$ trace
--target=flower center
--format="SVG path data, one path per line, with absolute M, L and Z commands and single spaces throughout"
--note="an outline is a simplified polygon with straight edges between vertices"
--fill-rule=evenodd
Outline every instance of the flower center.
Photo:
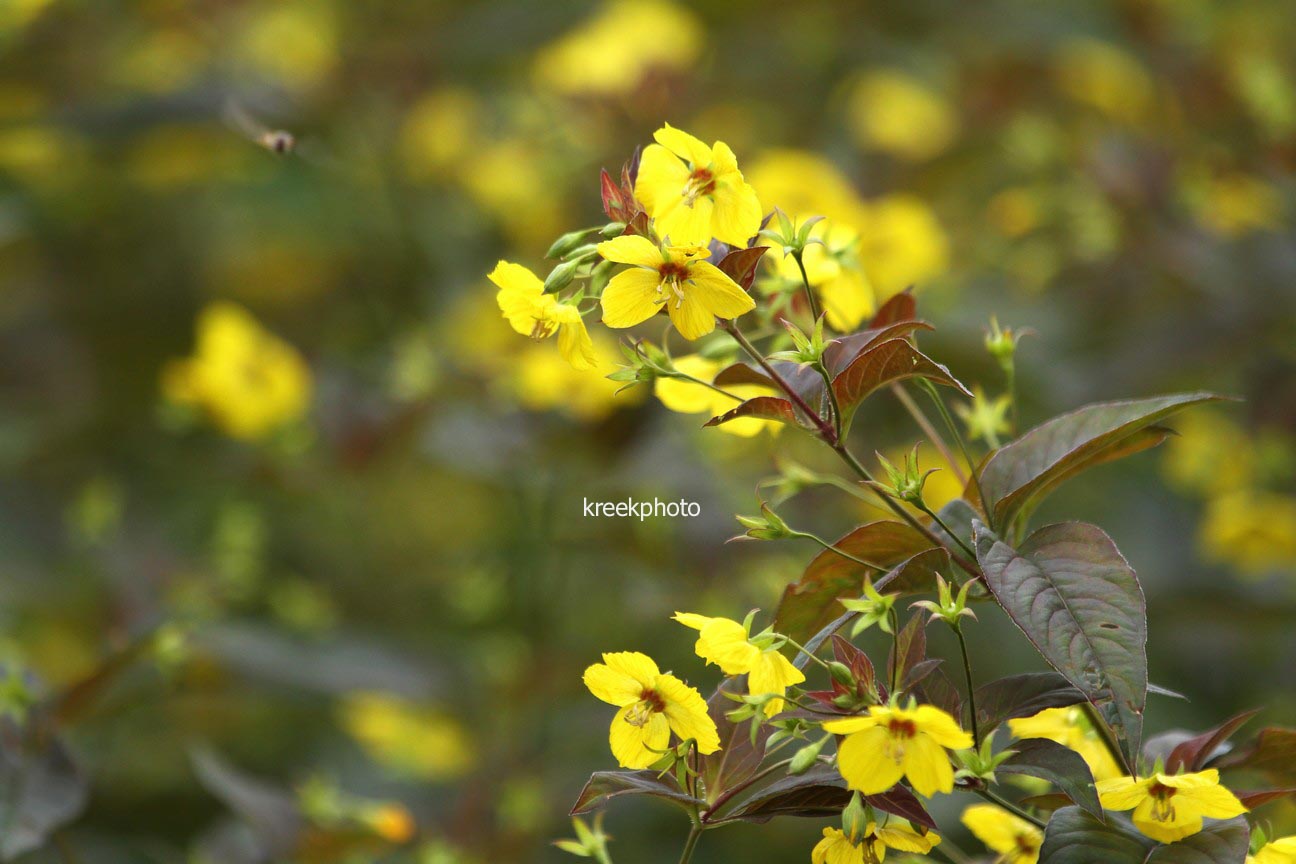
M 1154 800 L 1153 817 L 1157 822 L 1173 822 L 1175 818 L 1175 809 L 1170 800 L 1175 794 L 1177 790 L 1155 781 L 1148 790 Z
M 708 168 L 700 168 L 693 171 L 688 180 L 682 192 L 685 205 L 691 208 L 698 197 L 711 194 L 715 191 L 716 185 L 714 174 Z
M 916 734 L 916 728 L 915 723 L 911 720 L 894 718 L 889 721 L 888 726 L 889 730 L 894 737 L 905 739 L 912 739 Z
M 1036 840 L 1032 837 L 1020 834 L 1015 836 L 1015 844 L 1018 850 L 1024 855 L 1031 855 L 1037 853 L 1038 849 Z
M 640 701 L 634 704 L 625 716 L 626 722 L 635 727 L 645 726 L 650 720 L 653 713 L 662 713 L 665 709 L 665 702 L 655 690 L 645 689 L 640 693 Z
M 676 308 L 680 307 L 685 297 L 684 285 L 689 279 L 688 267 L 684 264 L 673 261 L 668 261 L 659 266 L 659 282 L 657 288 L 658 297 L 655 302 L 662 304 L 674 299 Z
M 550 319 L 536 317 L 534 320 L 533 328 L 530 334 L 530 338 L 537 341 L 541 341 L 552 335 L 554 328 L 554 324 Z

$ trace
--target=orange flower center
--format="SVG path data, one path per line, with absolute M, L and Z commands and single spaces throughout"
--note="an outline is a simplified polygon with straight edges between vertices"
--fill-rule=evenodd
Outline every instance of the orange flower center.
M 660 304 L 667 302 L 674 297 L 676 309 L 683 303 L 684 295 L 683 284 L 689 280 L 688 264 L 674 261 L 666 261 L 658 268 L 659 276 L 659 283 L 657 288 L 658 298 L 656 302 Z
M 712 171 L 706 168 L 700 168 L 693 171 L 688 180 L 682 193 L 685 205 L 691 208 L 698 197 L 711 194 L 715 191 L 716 185 L 715 177 Z
M 642 727 L 649 722 L 653 713 L 660 713 L 664 711 L 666 706 L 665 701 L 657 692 L 651 689 L 644 689 L 640 695 L 640 701 L 634 704 L 626 715 L 626 722 L 633 726 Z
M 1153 816 L 1158 822 L 1169 822 L 1175 819 L 1175 809 L 1170 800 L 1176 793 L 1176 789 L 1164 785 L 1159 782 L 1154 782 L 1149 788 L 1149 795 L 1154 799 Z
M 917 731 L 915 723 L 911 720 L 896 718 L 892 718 L 888 724 L 888 729 L 894 737 L 905 739 L 910 739 L 914 737 Z

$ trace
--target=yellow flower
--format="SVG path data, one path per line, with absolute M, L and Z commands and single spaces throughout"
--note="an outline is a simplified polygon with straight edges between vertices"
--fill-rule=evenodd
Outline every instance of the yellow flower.
M 647 768 L 659 760 L 667 748 L 672 730 L 681 740 L 694 739 L 699 753 L 709 754 L 721 749 L 717 729 L 700 694 L 675 676 L 661 673 L 652 659 L 639 652 L 603 653 L 603 663 L 591 665 L 584 673 L 584 683 L 594 696 L 620 708 L 613 720 L 609 738 L 612 752 L 621 767 L 629 769 Z
M 169 363 L 162 375 L 163 396 L 175 403 L 203 408 L 227 434 L 240 439 L 257 439 L 300 417 L 309 406 L 312 376 L 301 357 L 292 346 L 265 330 L 245 309 L 230 302 L 212 303 L 201 312 L 197 326 L 197 344 L 194 356 Z
M 933 832 L 920 834 L 897 819 L 898 824 L 879 826 L 869 821 L 863 837 L 853 838 L 840 829 L 825 827 L 822 838 L 812 851 L 812 864 L 875 864 L 884 860 L 888 848 L 906 852 L 924 854 L 940 843 L 940 837 Z
M 1074 751 L 1084 759 L 1096 781 L 1115 778 L 1122 776 L 1122 770 L 1086 717 L 1083 709 L 1077 706 L 1045 709 L 1030 717 L 1009 719 L 1008 723 L 1011 733 L 1018 738 L 1042 738 L 1054 741 Z
M 1043 838 L 1043 832 L 1027 821 L 993 804 L 978 804 L 967 807 L 962 814 L 961 821 L 986 847 L 1001 854 L 996 860 L 996 864 L 1036 864 Z
M 338 710 L 340 725 L 361 745 L 371 758 L 393 771 L 432 780 L 456 778 L 472 768 L 476 758 L 475 749 L 466 730 L 457 720 L 441 711 L 411 704 L 403 700 L 380 693 L 361 692 L 347 695 Z
M 698 18 L 686 7 L 658 0 L 615 0 L 603 6 L 597 14 L 574 30 L 540 51 L 535 62 L 535 74 L 540 83 L 560 93 L 572 95 L 608 96 L 631 93 L 655 71 L 679 71 L 691 67 L 702 47 L 704 33 Z
M 635 188 L 635 195 L 655 222 L 657 233 L 677 245 L 693 244 L 706 245 L 713 237 L 731 245 L 742 247 L 759 231 L 762 215 L 761 206 L 753 187 L 745 181 L 731 149 L 718 140 L 711 148 L 696 138 L 667 124 L 653 135 L 657 142 L 643 151 Z
M 1246 858 L 1246 864 L 1296 864 L 1296 836 L 1291 836 L 1269 842 L 1255 853 Z
M 860 240 L 858 232 L 846 224 L 824 220 L 811 229 L 811 236 L 820 241 L 805 247 L 802 258 L 808 280 L 820 299 L 830 327 L 840 332 L 852 331 L 875 311 L 873 292 L 858 258 Z M 771 254 L 771 260 L 777 260 L 776 266 L 780 276 L 799 285 L 802 280 L 801 271 L 792 255 L 781 256 Z
M 847 736 L 838 748 L 838 766 L 849 787 L 865 794 L 878 794 L 891 788 L 903 777 L 907 777 L 914 789 L 924 796 L 951 792 L 953 787 L 953 770 L 945 749 L 964 749 L 972 746 L 972 737 L 962 730 L 954 718 L 934 706 L 921 705 L 910 708 L 895 706 L 871 706 L 867 716 L 825 722 L 822 727 L 828 732 Z
M 974 387 L 975 397 L 970 405 L 957 405 L 955 409 L 966 425 L 968 436 L 974 439 L 984 439 L 993 447 L 998 447 L 999 435 L 1008 433 L 1011 428 L 1007 415 L 1011 405 L 1011 395 L 1004 394 L 994 399 L 987 397 L 982 388 L 978 385 Z
M 1144 117 L 1155 96 L 1153 81 L 1136 58 L 1116 46 L 1092 39 L 1082 38 L 1068 41 L 1058 52 L 1054 72 L 1059 87 L 1075 100 L 1092 106 L 1118 120 L 1135 122 Z
M 953 110 L 943 98 L 909 75 L 894 70 L 879 70 L 870 73 L 860 81 L 851 95 L 848 108 L 850 121 L 858 140 L 863 144 L 909 160 L 924 160 L 938 155 L 952 143 L 957 132 L 957 121 Z
M 881 197 L 866 203 L 859 226 L 861 241 L 859 256 L 879 303 L 911 286 L 921 286 L 946 270 L 949 254 L 947 236 L 932 210 L 925 202 L 912 195 L 896 194 Z
M 602 294 L 603 321 L 608 327 L 623 328 L 633 326 L 650 318 L 664 305 L 674 325 L 684 338 L 694 340 L 713 331 L 716 316 L 727 319 L 736 317 L 754 309 L 755 303 L 751 297 L 714 265 L 697 259 L 708 251 L 702 246 L 675 246 L 659 247 L 642 236 L 623 236 L 598 244 L 598 253 L 607 260 L 634 265 L 633 269 L 623 271 L 612 278 Z
M 1227 563 L 1246 575 L 1260 576 L 1276 570 L 1296 568 L 1296 497 L 1258 490 L 1242 490 L 1217 497 L 1209 502 L 1200 529 L 1199 543 L 1205 555 L 1213 560 Z
M 805 676 L 775 647 L 773 640 L 753 640 L 744 624 L 729 619 L 677 612 L 673 619 L 684 625 L 700 632 L 695 648 L 696 653 L 710 664 L 718 665 L 727 676 L 748 674 L 748 693 L 754 696 L 777 694 L 779 698 L 768 701 L 764 709 L 767 716 L 773 716 L 783 710 L 783 696 L 788 686 L 805 682 Z
M 1132 822 L 1144 835 L 1163 843 L 1172 843 L 1199 832 L 1203 826 L 1203 818 L 1228 819 L 1247 812 L 1247 808 L 1226 788 L 1220 785 L 1218 770 L 1212 769 L 1196 773 L 1169 775 L 1160 772 L 1145 778 L 1123 777 L 1101 781 L 1096 786 L 1103 807 L 1110 810 L 1124 811 L 1133 809 Z
M 575 306 L 559 303 L 553 295 L 544 293 L 544 283 L 526 267 L 500 260 L 488 277 L 500 288 L 495 298 L 503 314 L 515 331 L 539 341 L 557 332 L 560 353 L 574 367 L 581 370 L 592 369 L 598 365 L 592 342 L 579 311 Z
M 666 408 L 679 413 L 717 416 L 737 406 L 739 402 L 711 388 L 686 379 L 661 377 L 654 382 L 654 393 Z M 752 437 L 767 429 L 776 435 L 784 427 L 780 422 L 744 416 L 716 427 L 720 431 L 743 437 Z M 677 371 L 703 381 L 711 382 L 721 367 L 721 363 L 696 355 L 672 359 Z M 770 389 L 755 385 L 727 385 L 724 390 L 743 400 L 772 393 Z

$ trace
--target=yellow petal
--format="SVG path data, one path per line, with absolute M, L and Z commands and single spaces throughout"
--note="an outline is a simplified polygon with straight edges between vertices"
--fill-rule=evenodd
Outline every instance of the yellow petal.
M 635 187 L 635 196 L 650 216 L 657 218 L 663 208 L 678 205 L 690 174 L 688 167 L 675 155 L 657 143 L 645 148 L 641 156 Z
M 890 736 L 887 730 L 878 726 L 874 726 L 848 736 L 840 745 L 838 755 L 839 770 L 850 788 L 857 790 L 864 794 L 876 794 L 887 791 L 899 781 L 904 773 L 903 766 L 892 757 L 890 747 Z M 824 728 L 831 731 L 825 723 Z
M 920 834 L 908 828 L 900 827 L 883 827 L 876 831 L 878 838 L 888 847 L 902 851 L 925 854 L 940 843 L 940 837 L 932 831 L 925 834 Z
M 605 259 L 613 262 L 629 264 L 656 270 L 665 260 L 660 248 L 645 237 L 638 235 L 625 235 L 599 243 L 597 247 L 598 254 Z
M 639 652 L 616 652 L 603 654 L 602 659 L 609 667 L 636 680 L 643 688 L 650 689 L 654 686 L 657 678 L 661 674 L 657 665 L 649 656 Z
M 860 325 L 864 319 L 875 311 L 875 304 L 872 291 L 862 273 L 852 270 L 848 270 L 818 286 L 818 290 L 829 326 L 840 332 L 850 332 Z
M 527 268 L 517 264 L 501 260 L 487 277 L 500 288 L 495 298 L 503 314 L 515 331 L 523 335 L 531 335 L 535 322 L 535 311 L 537 303 L 543 295 L 543 282 Z
M 668 409 L 681 413 L 700 413 L 717 414 L 737 403 L 708 387 L 686 379 L 662 377 L 654 382 L 654 393 Z M 675 368 L 680 372 L 702 381 L 711 382 L 720 365 L 697 354 L 674 359 Z M 725 406 L 717 411 L 717 405 Z
M 1010 853 L 1018 850 L 1018 836 L 1040 838 L 1040 832 L 1033 825 L 1001 808 L 991 804 L 978 804 L 967 807 L 962 814 L 961 821 L 979 840 L 991 850 L 1002 853 Z
M 624 271 L 614 276 L 604 290 L 601 301 L 603 313 L 603 322 L 607 327 L 618 328 L 631 327 L 652 317 L 660 308 L 657 302 L 660 298 L 658 273 L 637 268 Z
M 689 341 L 698 339 L 712 332 L 715 327 L 715 317 L 698 298 L 690 285 L 685 290 L 683 298 L 670 298 L 666 305 L 671 321 L 682 336 Z
M 673 202 L 666 198 L 654 216 L 658 233 L 667 238 L 672 245 L 707 245 L 712 237 L 713 217 L 716 206 L 715 201 L 709 196 L 703 196 L 689 201 L 678 194 Z
M 1191 806 L 1204 817 L 1218 819 L 1229 819 L 1247 812 L 1246 806 L 1229 790 L 1221 785 L 1178 793 L 1172 800 L 1176 802 L 1186 800 L 1191 801 Z
M 707 706 L 698 691 L 671 675 L 661 675 L 658 680 L 656 691 L 666 703 L 665 714 L 670 727 L 681 740 L 692 739 L 696 741 L 698 751 L 703 754 L 709 754 L 721 749 L 716 725 L 708 713 Z
M 904 764 L 904 771 L 915 791 L 922 795 L 929 797 L 939 792 L 949 794 L 953 788 L 953 770 L 946 751 L 937 741 L 927 734 L 920 732 L 905 743 Z
M 728 675 L 736 675 L 749 672 L 760 655 L 759 649 L 749 643 L 747 630 L 741 623 L 725 618 L 713 618 L 700 630 L 696 648 L 698 655 L 709 662 L 716 664 Z
M 952 749 L 964 749 L 973 746 L 973 740 L 970 734 L 962 730 L 955 719 L 947 713 L 931 705 L 919 705 L 913 713 L 913 720 L 918 730 L 926 734 L 942 746 Z
M 1120 777 L 1099 782 L 1095 784 L 1102 806 L 1107 809 L 1119 811 L 1129 810 L 1148 798 L 1148 787 L 1150 780 L 1137 780 L 1131 777 Z
M 715 619 L 695 613 L 676 612 L 673 616 L 673 620 L 678 622 L 689 628 L 700 631 L 705 625 Z
M 632 725 L 626 718 L 636 707 L 632 705 L 619 710 L 610 727 L 609 739 L 612 752 L 621 767 L 633 770 L 647 768 L 662 758 L 662 753 L 669 745 L 670 727 L 662 713 L 652 713 L 644 726 Z
M 752 666 L 748 679 L 748 688 L 750 693 L 755 694 L 775 693 L 783 694 L 788 686 L 806 681 L 804 674 L 798 669 L 782 654 L 775 650 L 768 650 L 761 653 L 760 657 Z
M 604 654 L 605 664 L 593 664 L 586 669 L 583 678 L 585 685 L 596 698 L 617 706 L 625 706 L 640 701 L 644 690 L 650 689 L 656 678 L 656 664 L 644 655 L 631 652 L 616 654 Z
M 754 299 L 724 273 L 708 262 L 698 261 L 689 265 L 690 280 L 685 290 L 687 295 L 696 297 L 708 311 L 718 317 L 728 319 L 737 317 L 753 309 L 755 305 Z
M 679 157 L 693 164 L 694 167 L 706 167 L 713 161 L 712 150 L 700 140 L 682 130 L 672 127 L 667 123 L 654 134 L 655 141 Z
M 871 717 L 850 717 L 845 719 L 825 721 L 821 727 L 826 731 L 838 735 L 847 735 L 862 731 L 877 725 L 877 718 Z
M 1140 832 L 1153 839 L 1163 843 L 1172 843 L 1199 832 L 1203 826 L 1201 816 L 1184 811 L 1176 804 L 1174 818 L 1167 821 L 1157 820 L 1155 813 L 1156 803 L 1153 798 L 1147 797 L 1134 810 L 1130 819 Z
M 864 864 L 864 852 L 862 847 L 852 843 L 842 830 L 831 828 L 824 828 L 822 838 L 812 851 L 812 864 Z
M 595 352 L 592 340 L 578 311 L 574 306 L 560 304 L 555 307 L 553 314 L 554 319 L 559 322 L 558 340 L 560 353 L 577 370 L 595 369 L 598 365 L 598 358 Z

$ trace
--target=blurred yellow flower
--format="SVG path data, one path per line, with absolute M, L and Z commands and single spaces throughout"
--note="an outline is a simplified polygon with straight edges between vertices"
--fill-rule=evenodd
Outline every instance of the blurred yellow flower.
M 603 663 L 591 665 L 584 673 L 584 683 L 594 696 L 619 708 L 610 729 L 610 743 L 613 754 L 622 768 L 646 769 L 663 757 L 673 731 L 681 740 L 694 740 L 699 753 L 708 754 L 720 750 L 720 743 L 715 723 L 709 716 L 706 703 L 697 691 L 673 675 L 661 673 L 653 659 L 639 652 L 603 653 Z
M 5 36 L 26 26 L 36 19 L 44 10 L 52 4 L 53 0 L 5 0 L 0 6 L 0 36 Z
M 201 184 L 244 180 L 253 175 L 253 159 L 261 155 L 237 138 L 210 127 L 196 124 L 168 124 L 158 126 L 142 134 L 130 144 L 126 157 L 125 174 L 138 185 L 157 191 L 167 191 Z
M 1172 437 L 1167 443 L 1162 462 L 1165 475 L 1171 484 L 1182 491 L 1203 495 L 1214 495 L 1245 487 L 1252 482 L 1255 472 L 1255 448 L 1247 433 L 1238 425 L 1217 411 L 1202 410 L 1187 413 L 1176 421 L 1178 435 Z
M 154 30 L 129 42 L 113 71 L 113 77 L 122 84 L 136 90 L 151 93 L 165 93 L 185 89 L 198 77 L 209 56 L 202 43 L 190 33 L 180 28 L 165 28 Z
M 820 299 L 829 327 L 843 333 L 852 331 L 875 311 L 873 292 L 862 269 L 858 254 L 860 243 L 859 236 L 855 229 L 846 224 L 825 220 L 816 224 L 811 230 L 811 236 L 821 241 L 805 247 L 802 258 L 808 281 Z M 781 249 L 769 253 L 768 257 L 773 260 L 780 276 L 799 285 L 803 278 L 794 256 L 781 254 Z M 798 216 L 793 220 L 800 223 L 805 217 Z
M 944 272 L 948 265 L 948 242 L 946 234 L 930 207 L 917 197 L 906 194 L 893 194 L 867 202 L 859 230 L 861 241 L 859 256 L 878 303 L 911 286 L 921 286 Z
M 238 439 L 257 439 L 301 417 L 309 407 L 312 385 L 310 371 L 296 349 L 263 328 L 247 310 L 229 302 L 215 302 L 206 307 L 198 317 L 196 350 L 191 357 L 169 362 L 162 375 L 162 392 L 170 402 L 202 408 L 224 432 Z
M 17 125 L 0 128 L 0 176 L 9 175 L 22 182 L 35 186 L 41 186 L 57 183 L 68 170 L 77 146 L 77 141 L 66 133 L 52 126 L 34 125 Z
M 875 864 L 884 860 L 888 848 L 906 852 L 925 854 L 940 843 L 940 837 L 933 832 L 919 834 L 901 820 L 893 819 L 882 827 L 870 820 L 862 836 L 856 838 L 837 828 L 825 827 L 822 833 L 822 838 L 812 851 L 812 864 Z
M 1020 187 L 1013 187 L 1000 192 L 991 199 L 986 208 L 986 214 L 991 224 L 1003 235 L 1010 238 L 1020 237 L 1028 233 L 1038 226 L 1041 220 L 1039 196 L 1031 189 Z
M 339 24 L 333 4 L 324 0 L 280 0 L 257 5 L 237 38 L 236 52 L 252 69 L 282 85 L 294 89 L 303 89 L 319 84 L 330 74 L 338 59 L 338 38 Z
M 1203 826 L 1203 818 L 1226 819 L 1246 813 L 1247 809 L 1232 792 L 1220 784 L 1218 770 L 1211 769 L 1203 772 L 1173 775 L 1158 772 L 1146 778 L 1124 777 L 1100 781 L 1096 785 L 1103 808 L 1119 811 L 1133 810 L 1132 822 L 1140 832 L 1161 843 L 1172 843 L 1199 832 Z
M 338 717 L 342 726 L 364 749 L 373 760 L 392 771 L 426 780 L 447 780 L 462 776 L 476 763 L 476 749 L 467 731 L 460 722 L 436 708 L 412 704 L 405 700 L 379 693 L 348 693 L 338 707 Z
M 755 696 L 775 694 L 779 697 L 766 703 L 764 709 L 766 715 L 772 717 L 783 710 L 783 697 L 788 686 L 805 682 L 805 677 L 774 644 L 772 639 L 764 641 L 752 639 L 748 630 L 742 623 L 725 618 L 714 618 L 691 613 L 677 612 L 673 617 L 677 622 L 700 632 L 694 651 L 709 664 L 716 664 L 728 676 L 747 674 L 748 694 Z
M 540 341 L 557 332 L 560 353 L 575 369 L 586 370 L 595 368 L 599 363 L 591 339 L 579 311 L 574 305 L 559 303 L 554 295 L 544 293 L 544 282 L 524 266 L 500 260 L 488 277 L 500 288 L 495 298 L 505 318 L 516 332 Z
M 615 275 L 602 293 L 603 323 L 612 328 L 628 328 L 649 319 L 664 306 L 673 324 L 685 339 L 695 340 L 713 331 L 716 317 L 728 319 L 737 317 L 755 308 L 755 301 L 729 277 L 712 264 L 698 259 L 708 253 L 703 246 L 658 246 L 642 236 L 626 235 L 598 244 L 598 253 L 607 260 L 634 266 Z
M 483 209 L 494 217 L 523 245 L 527 246 L 550 241 L 553 226 L 564 222 L 561 197 L 555 194 L 554 178 L 544 160 L 545 153 L 533 142 L 517 139 L 508 139 L 473 148 L 468 159 L 459 167 L 456 175 L 473 200 Z
M 760 189 L 765 199 L 790 214 L 798 214 L 801 219 L 819 215 L 839 224 L 859 230 L 865 221 L 865 207 L 849 179 L 830 161 L 817 153 L 791 149 L 778 149 L 762 152 L 745 174 L 754 187 Z
M 685 379 L 663 377 L 655 380 L 653 387 L 655 395 L 671 411 L 688 414 L 704 414 L 710 417 L 722 414 L 736 407 L 740 402 L 707 386 Z M 676 370 L 693 378 L 710 383 L 723 365 L 696 354 L 672 359 Z M 721 431 L 742 437 L 752 437 L 766 429 L 777 435 L 784 424 L 752 417 L 745 417 L 733 420 L 715 427 Z M 755 385 L 726 385 L 723 390 L 743 400 L 771 394 L 771 390 Z
M 666 124 L 654 134 L 655 143 L 643 150 L 635 186 L 635 194 L 655 223 L 656 233 L 674 245 L 706 245 L 714 238 L 737 247 L 744 247 L 760 228 L 762 210 L 754 188 L 744 180 L 733 151 L 723 142 L 717 141 L 710 147 L 691 135 Z
M 514 354 L 505 354 L 509 367 L 499 375 L 498 388 L 532 411 L 556 411 L 584 421 L 600 420 L 619 407 L 633 405 L 642 398 L 639 387 L 620 392 L 624 385 L 606 378 L 618 368 L 608 358 L 618 355 L 615 340 L 595 332 L 591 337 L 600 363 L 595 369 L 587 371 L 576 370 L 557 353 L 546 347 L 525 343 L 522 350 Z
M 995 864 L 1036 864 L 1043 838 L 1043 832 L 1027 821 L 997 806 L 990 804 L 979 804 L 966 807 L 960 820 L 986 847 L 999 854 Z
M 1199 541 L 1203 554 L 1212 560 L 1230 565 L 1245 575 L 1260 576 L 1276 571 L 1296 571 L 1296 497 L 1255 489 L 1243 489 L 1219 496 L 1208 502 L 1200 529 Z
M 1008 724 L 1012 735 L 1017 738 L 1042 738 L 1054 741 L 1074 751 L 1084 759 L 1096 781 L 1122 776 L 1122 770 L 1086 717 L 1083 709 L 1077 706 L 1045 709 L 1030 717 L 1009 719 Z
M 408 112 L 400 133 L 400 153 L 407 174 L 417 181 L 448 175 L 459 165 L 478 143 L 481 133 L 478 101 L 468 89 L 456 87 L 442 87 L 421 97 Z
M 869 72 L 855 85 L 848 98 L 848 118 L 856 137 L 862 145 L 889 153 L 907 160 L 919 161 L 929 159 L 945 151 L 956 137 L 958 125 L 954 110 L 946 100 L 914 77 L 896 70 L 883 69 Z
M 388 802 L 376 805 L 365 814 L 365 820 L 374 833 L 387 842 L 399 845 L 408 842 L 416 834 L 417 826 L 411 814 L 403 805 Z
M 661 0 L 613 0 L 602 7 L 596 15 L 539 52 L 534 67 L 536 79 L 543 86 L 565 95 L 613 96 L 632 93 L 655 71 L 680 72 L 693 64 L 701 50 L 704 34 L 700 21 L 688 8 Z
M 885 792 L 906 776 L 918 794 L 930 797 L 938 792 L 949 793 L 953 788 L 953 770 L 946 749 L 963 749 L 973 746 L 972 736 L 961 729 L 953 717 L 932 705 L 919 705 L 912 708 L 878 705 L 869 707 L 869 715 L 825 722 L 822 727 L 827 732 L 847 736 L 838 748 L 838 766 L 849 787 L 866 795 Z
M 1278 229 L 1282 224 L 1282 199 L 1274 187 L 1260 178 L 1240 173 L 1227 173 L 1222 175 L 1189 177 L 1185 182 L 1185 195 L 1198 220 L 1208 230 L 1223 237 L 1234 237 L 1255 231 Z
M 1296 836 L 1290 836 L 1268 842 L 1253 854 L 1246 857 L 1246 864 L 1296 864 Z
M 1054 73 L 1059 88 L 1076 101 L 1092 106 L 1114 119 L 1129 123 L 1138 122 L 1152 105 L 1155 93 L 1153 81 L 1138 60 L 1123 50 L 1111 44 L 1087 38 L 1070 39 L 1057 50 Z
M 1011 396 L 1007 393 L 991 400 L 979 385 L 974 386 L 974 399 L 968 404 L 956 404 L 955 411 L 965 423 L 968 436 L 973 439 L 983 439 L 993 447 L 999 447 L 999 435 L 1008 433 L 1011 428 L 1008 418 L 1008 413 L 1011 407 Z

